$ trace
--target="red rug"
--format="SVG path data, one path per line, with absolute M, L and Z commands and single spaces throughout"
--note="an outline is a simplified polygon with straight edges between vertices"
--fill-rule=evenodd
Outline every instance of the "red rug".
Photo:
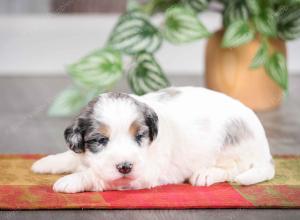
M 275 160 L 277 173 L 276 178 L 270 181 L 252 186 L 240 186 L 233 184 L 226 183 L 218 184 L 208 187 L 194 187 L 188 184 L 172 185 L 157 187 L 150 190 L 117 191 L 97 192 L 88 192 L 73 194 L 54 193 L 52 189 L 52 185 L 59 175 L 45 175 L 35 174 L 30 171 L 30 167 L 35 160 L 41 157 L 40 155 L 0 155 L 0 209 L 10 210 L 31 209 L 140 209 L 177 209 L 200 208 L 300 208 L 300 157 L 292 156 L 286 156 L 276 157 Z

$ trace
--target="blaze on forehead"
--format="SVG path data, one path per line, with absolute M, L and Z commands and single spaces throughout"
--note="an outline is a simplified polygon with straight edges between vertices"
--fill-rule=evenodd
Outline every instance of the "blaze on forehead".
M 117 99 L 125 99 L 129 100 L 134 103 L 137 108 L 138 112 L 140 112 L 142 116 L 142 118 L 146 126 L 148 127 L 149 131 L 149 137 L 150 141 L 152 141 L 156 138 L 158 131 L 158 117 L 154 110 L 149 106 L 146 104 L 141 102 L 126 94 L 122 93 L 108 93 L 107 96 L 108 98 Z

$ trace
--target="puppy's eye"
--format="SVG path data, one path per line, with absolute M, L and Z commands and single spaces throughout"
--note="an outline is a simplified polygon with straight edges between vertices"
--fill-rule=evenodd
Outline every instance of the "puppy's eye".
M 109 139 L 110 138 L 104 137 L 100 138 L 97 140 L 98 143 L 102 145 L 106 145 L 108 143 Z
M 146 134 L 147 133 L 140 133 L 142 134 L 137 134 L 135 137 L 136 142 L 140 145 L 142 141 Z
M 99 152 L 104 149 L 104 148 L 107 144 L 109 140 L 109 138 L 105 137 L 96 137 L 92 139 L 86 141 L 87 147 L 91 152 L 95 153 Z
M 99 145 L 106 145 L 108 143 L 109 139 L 110 138 L 105 137 L 101 137 L 99 138 L 91 139 L 85 142 L 88 144 L 93 145 L 101 144 Z

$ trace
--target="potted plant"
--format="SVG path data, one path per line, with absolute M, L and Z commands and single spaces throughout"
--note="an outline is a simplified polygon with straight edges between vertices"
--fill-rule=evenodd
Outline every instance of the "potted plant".
M 198 18 L 198 14 L 205 10 L 210 10 L 211 1 L 205 0 L 153 0 L 142 2 L 131 0 L 128 4 L 127 12 L 120 16 L 105 45 L 101 48 L 92 52 L 67 68 L 67 71 L 74 82 L 72 87 L 68 88 L 57 97 L 49 110 L 50 115 L 69 115 L 76 112 L 95 96 L 112 89 L 122 76 L 126 77 L 133 92 L 140 95 L 166 87 L 170 84 L 160 65 L 155 58 L 155 53 L 165 41 L 177 44 L 187 43 L 212 36 Z M 223 50 L 228 52 L 248 44 L 257 38 L 260 45 L 254 57 L 251 67 L 266 70 L 271 78 L 265 77 L 272 86 L 270 90 L 275 87 L 274 91 L 281 92 L 278 86 L 283 89 L 287 89 L 287 73 L 285 59 L 285 47 L 270 46 L 270 37 L 279 37 L 283 39 L 289 39 L 297 37 L 300 31 L 296 25 L 299 20 L 299 5 L 293 1 L 274 0 L 266 1 L 251 0 L 245 1 L 239 0 L 215 1 L 224 8 L 220 11 L 223 13 L 224 29 L 214 34 L 208 43 L 206 63 L 206 79 L 208 87 L 227 93 L 244 101 L 241 97 L 222 89 L 222 84 L 228 84 L 228 78 L 219 80 L 219 75 L 231 72 L 212 68 L 216 66 L 221 66 L 219 59 L 226 63 L 228 57 L 223 55 Z M 283 5 L 286 5 L 288 11 L 293 10 L 292 18 L 278 21 L 278 16 L 283 16 Z M 155 25 L 149 17 L 159 12 L 164 15 L 160 25 Z M 275 21 L 263 18 L 270 15 L 270 10 L 277 12 Z M 216 53 L 209 52 L 212 47 Z M 265 6 L 269 10 L 265 15 Z M 244 65 L 243 69 L 250 69 Z M 277 84 L 274 84 L 270 79 L 274 80 Z M 297 5 L 296 10 L 293 5 Z
M 285 41 L 294 39 L 300 36 L 300 2 L 288 0 L 232 0 L 230 1 L 222 1 L 223 7 L 222 13 L 223 17 L 223 28 L 217 32 L 209 39 L 206 50 L 206 66 L 205 78 L 207 87 L 227 94 L 238 99 L 250 107 L 255 110 L 268 110 L 276 107 L 281 103 L 282 95 L 288 88 L 288 75 L 286 61 L 286 48 Z

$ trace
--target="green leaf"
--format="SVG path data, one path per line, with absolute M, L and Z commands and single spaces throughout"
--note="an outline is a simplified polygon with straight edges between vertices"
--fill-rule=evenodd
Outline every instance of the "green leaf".
M 165 20 L 164 24 L 162 28 L 163 35 L 169 42 L 177 44 L 182 43 L 191 42 L 198 39 L 204 38 L 209 36 L 210 34 L 204 26 L 198 19 L 196 14 L 190 9 L 179 6 L 175 6 L 168 9 L 165 15 Z
M 129 11 L 129 12 L 121 16 L 115 27 L 112 32 L 109 39 L 108 44 L 111 48 L 121 51 L 128 54 L 136 54 L 142 51 L 146 51 L 152 53 L 156 51 L 160 46 L 162 41 L 162 37 L 156 27 L 151 24 L 148 17 L 144 14 L 138 11 Z
M 207 9 L 209 1 L 207 0 L 186 0 L 184 1 L 186 5 L 187 5 L 191 8 L 197 12 L 200 12 L 206 9 Z
M 139 0 L 139 4 L 143 5 L 142 6 L 142 11 L 143 11 L 147 14 L 151 15 L 162 12 L 164 13 L 168 8 L 176 4 L 182 3 L 180 2 L 184 0 L 151 0 L 143 1 Z
M 292 40 L 300 37 L 300 3 L 296 5 L 287 7 L 279 14 L 278 19 L 278 25 L 277 23 L 278 33 L 279 37 L 280 37 L 285 40 Z
M 237 47 L 250 41 L 254 38 L 254 31 L 250 29 L 250 28 L 247 22 L 242 20 L 238 20 L 238 21 L 233 22 L 226 30 L 223 37 L 222 46 L 225 47 Z
M 58 95 L 50 107 L 47 113 L 51 116 L 68 116 L 78 112 L 81 108 L 85 106 L 97 93 L 95 91 L 91 91 L 88 93 L 84 93 L 76 87 L 72 87 L 65 90 Z
M 266 70 L 268 74 L 282 89 L 287 90 L 288 84 L 288 73 L 287 69 L 286 60 L 283 54 L 278 52 L 276 52 L 268 59 L 265 65 Z
M 256 28 L 258 32 L 262 33 L 263 35 L 275 37 L 277 33 L 276 22 L 276 18 L 275 14 L 273 10 L 269 8 L 269 9 L 264 10 L 260 15 L 254 17 L 254 23 Z
M 262 65 L 267 61 L 268 55 L 268 47 L 267 42 L 263 41 L 261 44 L 260 48 L 257 51 L 255 56 L 254 57 L 250 66 L 252 68 L 257 68 Z
M 235 0 L 231 0 L 224 3 L 223 19 L 223 23 L 225 27 L 227 27 L 238 20 L 242 20 L 247 21 L 249 16 L 249 12 L 245 1 Z
M 105 48 L 107 49 L 98 50 L 83 58 L 76 63 L 69 66 L 68 71 L 71 77 L 72 77 L 76 84 L 82 87 L 90 89 L 90 88 L 99 89 L 109 88 L 115 83 L 119 80 L 122 74 L 122 62 L 120 53 L 116 51 Z
M 128 80 L 131 88 L 135 94 L 142 95 L 149 92 L 158 90 L 162 88 L 168 87 L 170 84 L 162 70 L 151 54 L 147 53 L 139 53 L 135 59 L 135 63 L 129 71 L 128 74 Z
M 256 15 L 258 15 L 260 12 L 261 11 L 260 0 L 246 0 L 246 4 L 251 14 Z

